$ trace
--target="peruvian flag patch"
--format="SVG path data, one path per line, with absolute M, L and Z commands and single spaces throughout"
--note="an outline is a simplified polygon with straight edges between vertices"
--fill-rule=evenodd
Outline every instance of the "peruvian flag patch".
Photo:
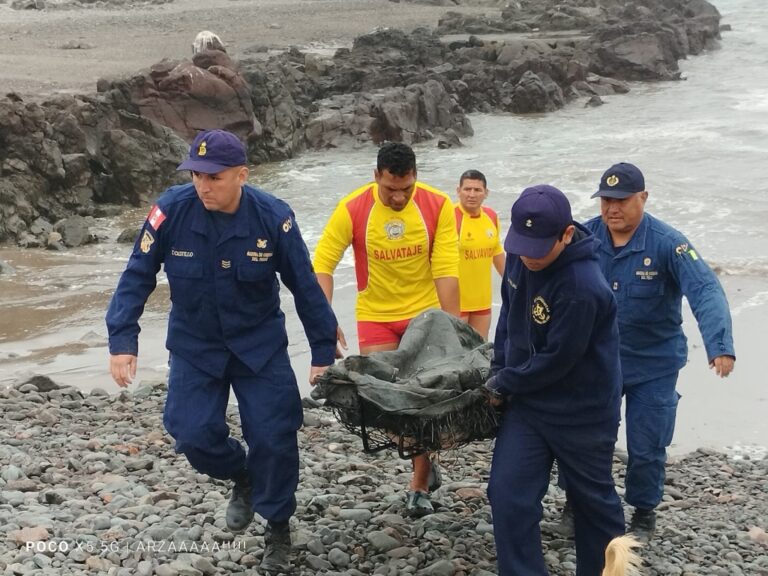
M 162 211 L 157 205 L 154 205 L 151 210 L 147 218 L 148 222 L 153 229 L 157 231 L 166 218 L 165 214 Z

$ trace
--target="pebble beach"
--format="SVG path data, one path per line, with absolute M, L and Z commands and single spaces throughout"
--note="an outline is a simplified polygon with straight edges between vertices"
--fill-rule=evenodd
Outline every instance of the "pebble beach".
M 173 442 L 161 425 L 166 383 L 159 381 L 118 393 L 101 389 L 85 392 L 38 377 L 0 392 L 0 571 L 6 575 L 198 576 L 220 574 L 256 574 L 263 549 L 263 523 L 257 518 L 243 535 L 227 531 L 224 518 L 230 485 L 197 473 L 173 449 Z M 411 466 L 391 451 L 366 456 L 359 438 L 339 425 L 330 411 L 305 400 L 304 426 L 299 432 L 301 476 L 292 528 L 294 550 L 292 574 L 485 576 L 496 573 L 492 520 L 486 493 L 492 450 L 490 442 L 480 442 L 441 454 L 443 485 L 433 496 L 437 513 L 417 520 L 405 515 L 404 497 Z M 699 450 L 669 461 L 666 494 L 659 510 L 657 537 L 641 550 L 644 575 L 768 576 L 768 460 L 734 459 L 715 451 Z M 545 498 L 542 540 L 550 575 L 574 575 L 576 566 L 573 542 L 556 532 L 564 495 L 553 483 Z M 615 477 L 621 493 L 624 469 L 621 452 L 615 457 Z M 233 436 L 240 432 L 236 405 L 228 413 Z

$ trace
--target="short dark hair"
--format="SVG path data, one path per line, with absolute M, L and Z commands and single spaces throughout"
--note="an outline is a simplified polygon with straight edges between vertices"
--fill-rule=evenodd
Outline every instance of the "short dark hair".
M 486 178 L 484 174 L 478 170 L 471 169 L 464 172 L 461 176 L 459 186 L 463 185 L 464 180 L 469 179 L 474 180 L 478 180 L 482 181 L 484 187 L 487 187 L 487 183 Z
M 416 164 L 415 155 L 411 147 L 403 143 L 395 142 L 387 142 L 380 147 L 377 158 L 377 169 L 380 173 L 386 170 L 395 176 L 401 177 L 406 176 L 410 171 L 416 172 Z

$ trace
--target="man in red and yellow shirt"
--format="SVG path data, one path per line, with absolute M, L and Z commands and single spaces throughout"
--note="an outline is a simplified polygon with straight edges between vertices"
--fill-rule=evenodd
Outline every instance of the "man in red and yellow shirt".
M 415 155 L 410 147 L 401 143 L 387 143 L 379 149 L 373 182 L 356 190 L 341 200 L 331 217 L 316 248 L 313 264 L 320 285 L 330 303 L 333 292 L 333 274 L 347 247 L 353 245 L 358 293 L 356 311 L 360 352 L 363 356 L 378 351 L 396 350 L 410 320 L 430 308 L 440 307 L 447 312 L 459 317 L 458 242 L 453 206 L 449 197 L 439 190 L 417 181 Z M 427 495 L 431 466 L 427 454 L 413 458 L 414 471 L 408 503 L 409 510 L 417 516 L 433 511 Z M 345 347 L 344 336 L 340 331 L 339 342 Z
M 462 174 L 457 188 L 458 202 L 455 207 L 456 224 L 459 237 L 459 276 L 461 317 L 484 338 L 488 338 L 491 319 L 492 288 L 491 267 L 495 267 L 499 274 L 503 275 L 505 263 L 505 253 L 501 245 L 499 235 L 499 219 L 495 211 L 482 205 L 488 194 L 486 178 L 482 172 L 475 170 L 468 170 Z

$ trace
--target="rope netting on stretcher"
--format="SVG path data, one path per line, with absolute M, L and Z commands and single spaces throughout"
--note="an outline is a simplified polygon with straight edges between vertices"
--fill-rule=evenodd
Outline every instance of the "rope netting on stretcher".
M 499 415 L 488 403 L 481 389 L 489 374 L 492 355 L 492 344 L 486 342 L 464 322 L 439 310 L 429 310 L 412 320 L 396 351 L 376 352 L 366 356 L 349 356 L 327 370 L 313 390 L 312 397 L 325 400 L 325 405 L 332 408 L 338 420 L 349 430 L 362 438 L 364 452 L 371 453 L 386 449 L 397 449 L 403 458 L 426 451 L 433 452 L 459 447 L 473 441 L 495 437 Z

